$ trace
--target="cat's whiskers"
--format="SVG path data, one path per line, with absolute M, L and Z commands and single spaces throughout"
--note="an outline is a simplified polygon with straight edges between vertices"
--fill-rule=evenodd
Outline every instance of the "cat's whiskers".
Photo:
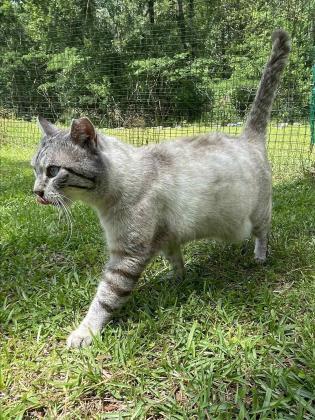
M 59 201 L 63 210 L 67 220 L 68 232 L 69 234 L 66 239 L 67 239 L 68 243 L 70 239 L 71 239 L 73 230 L 72 215 L 71 211 L 64 201 L 62 197 L 59 197 Z
M 76 203 L 75 202 L 73 199 L 72 199 L 60 193 L 58 193 L 60 197 L 64 198 L 66 200 L 65 205 L 67 201 L 70 202 L 71 205 Z M 76 206 L 76 211 L 78 211 L 81 215 L 83 214 L 82 207 L 78 206 Z M 72 213 L 71 208 L 68 204 L 67 207 L 72 217 Z
M 71 235 L 72 233 L 72 218 L 73 218 L 71 209 L 67 202 L 68 201 L 72 203 L 74 203 L 74 201 L 68 197 L 60 193 L 59 194 L 59 199 L 61 203 L 62 204 L 64 209 L 67 213 L 69 217 L 69 220 L 71 224 Z
M 57 205 L 59 212 L 59 220 L 58 222 L 60 223 L 62 213 L 65 217 L 67 226 L 67 235 L 66 240 L 68 243 L 72 236 L 73 229 L 72 218 L 72 214 L 70 209 L 66 204 L 64 200 L 67 197 L 60 195 L 62 194 L 54 193 L 51 199 L 52 203 Z

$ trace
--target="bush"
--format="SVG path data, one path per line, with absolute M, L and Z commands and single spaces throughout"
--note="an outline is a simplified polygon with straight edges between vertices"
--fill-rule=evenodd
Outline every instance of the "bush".
M 237 116 L 238 116 L 242 119 L 244 119 L 245 115 L 247 114 L 250 107 L 253 102 L 255 97 L 256 89 L 248 86 L 239 86 L 235 88 L 234 88 L 231 94 L 231 103 L 235 109 Z

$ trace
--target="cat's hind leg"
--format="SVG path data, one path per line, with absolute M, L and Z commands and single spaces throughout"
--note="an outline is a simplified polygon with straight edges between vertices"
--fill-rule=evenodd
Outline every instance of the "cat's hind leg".
M 164 248 L 163 249 L 163 254 L 168 261 L 169 261 L 173 268 L 175 276 L 177 279 L 181 280 L 184 278 L 185 274 L 184 262 L 180 246 L 179 244 L 171 243 Z
M 255 248 L 254 253 L 256 262 L 261 263 L 265 263 L 267 254 L 268 246 L 268 233 L 269 229 L 266 229 L 258 233 L 257 231 L 255 234 Z
M 256 262 L 261 263 L 259 264 L 265 263 L 267 255 L 268 247 L 268 239 L 270 230 L 271 222 L 271 200 L 269 200 L 264 208 L 260 209 L 260 211 L 255 219 L 256 219 L 253 224 L 254 228 L 253 227 L 252 233 L 255 238 L 255 248 L 254 253 Z

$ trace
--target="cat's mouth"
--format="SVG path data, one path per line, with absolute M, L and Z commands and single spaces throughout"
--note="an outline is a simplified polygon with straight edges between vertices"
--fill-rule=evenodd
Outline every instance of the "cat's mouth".
M 43 197 L 39 197 L 38 195 L 37 200 L 37 201 L 39 204 L 46 205 L 53 204 L 53 203 Z

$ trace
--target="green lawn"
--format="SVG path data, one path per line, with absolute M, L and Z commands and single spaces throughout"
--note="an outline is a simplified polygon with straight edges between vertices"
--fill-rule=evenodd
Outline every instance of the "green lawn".
M 313 419 L 315 415 L 315 330 L 314 326 L 315 300 L 314 256 L 315 252 L 315 198 L 314 179 L 297 172 L 284 178 L 278 177 L 274 190 L 273 225 L 268 263 L 262 267 L 253 263 L 253 244 L 250 240 L 244 256 L 240 246 L 219 244 L 203 241 L 186 246 L 187 278 L 180 283 L 166 277 L 170 269 L 162 259 L 156 259 L 146 270 L 131 300 L 106 328 L 101 340 L 84 350 L 66 350 L 65 345 L 66 336 L 82 317 L 94 293 L 106 256 L 106 248 L 97 219 L 91 210 L 81 205 L 74 206 L 72 236 L 53 208 L 37 205 L 32 194 L 33 176 L 29 163 L 34 147 L 11 146 L 9 140 L 1 150 L 1 193 L 0 344 L 0 419 L 58 418 L 63 419 L 102 418 L 165 419 Z

